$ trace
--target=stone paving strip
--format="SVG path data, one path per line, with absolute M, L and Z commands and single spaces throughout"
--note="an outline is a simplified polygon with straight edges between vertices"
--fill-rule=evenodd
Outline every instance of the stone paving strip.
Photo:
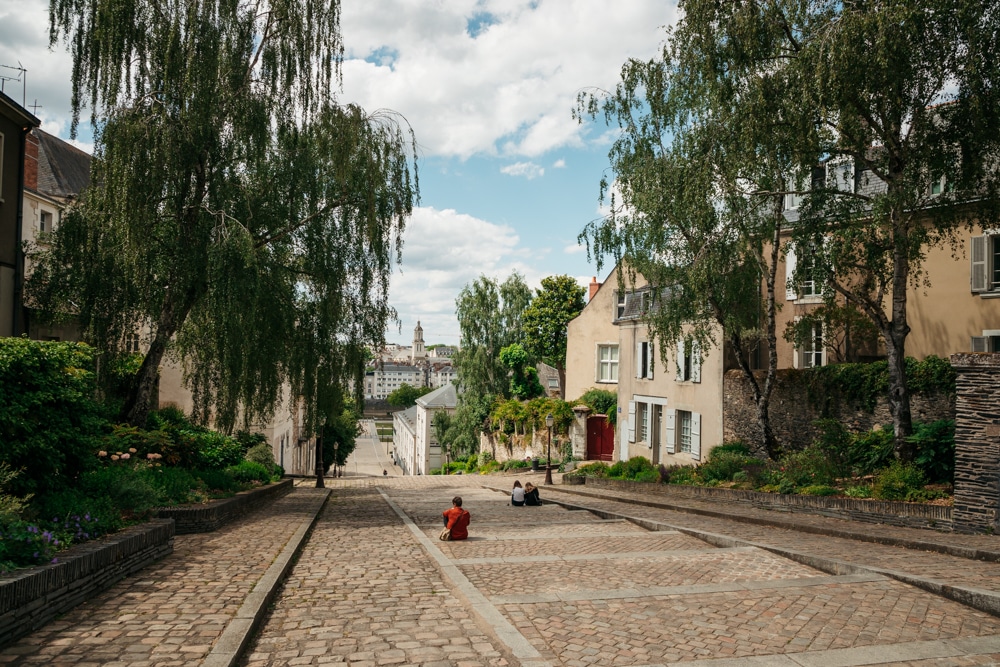
M 359 667 L 400 664 L 434 667 L 449 665 L 509 665 L 508 650 L 496 637 L 496 631 L 478 625 L 475 610 L 443 575 L 440 566 L 429 557 L 421 538 L 430 542 L 414 525 L 411 529 L 374 488 L 334 484 L 335 490 L 300 557 L 297 566 L 286 581 L 268 619 L 243 663 L 249 667 L 346 663 Z M 524 642 L 528 659 L 538 653 Z M 441 504 L 442 511 L 450 505 L 451 494 Z
M 607 511 L 617 517 L 624 516 L 660 522 L 669 530 L 681 525 L 693 526 L 699 532 L 723 535 L 803 559 L 818 567 L 820 560 L 841 571 L 849 571 L 853 565 L 861 565 L 871 572 L 877 572 L 962 602 L 993 614 L 1000 615 L 1000 566 L 995 562 L 975 560 L 931 551 L 922 551 L 873 543 L 746 523 L 736 518 L 730 520 L 693 515 L 677 511 L 635 504 L 590 493 L 586 498 L 563 489 L 554 489 L 556 498 L 574 505 Z M 840 531 L 848 528 L 862 531 L 878 530 L 884 527 L 830 519 L 841 524 Z M 955 542 L 961 544 L 967 536 L 954 535 Z M 978 545 L 985 536 L 974 536 Z
M 212 533 L 177 536 L 171 555 L 80 606 L 49 625 L 0 651 L 0 664 L 74 665 L 78 667 L 152 667 L 200 664 L 236 616 L 257 585 L 293 536 L 309 525 L 327 496 L 326 492 L 298 489 L 267 506 Z

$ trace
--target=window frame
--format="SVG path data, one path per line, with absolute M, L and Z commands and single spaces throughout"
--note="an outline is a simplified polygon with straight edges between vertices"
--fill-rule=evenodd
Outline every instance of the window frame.
M 693 420 L 691 411 L 683 410 L 676 410 L 677 445 L 676 452 L 691 454 L 693 450 L 692 445 L 692 424 Z
M 973 294 L 988 295 L 1000 295 L 1000 230 L 994 229 L 987 229 L 980 235 L 970 237 L 970 290 Z
M 599 383 L 613 384 L 617 385 L 620 371 L 620 346 L 616 343 L 597 343 L 597 365 L 595 381 Z M 609 359 L 602 358 L 602 353 L 605 349 L 609 352 Z M 608 378 L 603 378 L 603 369 L 608 368 Z M 614 359 L 610 358 L 612 351 Z
M 652 380 L 654 376 L 653 361 L 653 348 L 652 341 L 638 341 L 636 348 L 637 359 L 636 360 L 636 379 Z

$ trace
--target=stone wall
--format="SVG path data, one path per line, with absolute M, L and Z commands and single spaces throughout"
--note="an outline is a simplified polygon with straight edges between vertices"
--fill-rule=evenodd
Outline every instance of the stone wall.
M 956 531 L 969 532 L 997 532 L 1000 528 L 1000 354 L 957 354 L 951 356 L 951 362 L 957 371 L 956 392 L 956 468 L 955 475 L 954 526 Z
M 160 509 L 156 515 L 161 518 L 170 518 L 176 522 L 176 534 L 185 534 L 211 532 L 231 521 L 266 504 L 293 490 L 293 480 L 289 478 L 276 483 L 239 493 L 230 498 L 215 500 L 203 505 L 167 508 Z
M 109 588 L 122 579 L 173 552 L 174 522 L 170 519 L 156 519 L 141 525 L 132 527 L 105 538 L 84 543 L 58 554 L 58 563 L 16 571 L 11 574 L 0 576 L 0 648 L 52 621 L 60 615 Z
M 827 396 L 824 405 L 817 405 L 808 399 L 807 372 L 791 369 L 778 371 L 776 385 L 770 402 L 770 419 L 777 439 L 783 446 L 792 449 L 801 449 L 812 443 L 820 433 L 813 422 L 825 418 L 837 419 L 851 432 L 871 431 L 873 427 L 892 423 L 887 400 L 883 397 L 879 399 L 873 411 L 869 411 L 848 396 Z M 756 408 L 748 382 L 740 370 L 731 370 L 724 375 L 724 439 L 755 442 L 757 430 Z M 941 393 L 929 394 L 914 393 L 910 396 L 913 421 L 923 423 L 955 418 L 955 397 Z M 763 383 L 763 372 L 758 380 Z
M 499 434 L 483 432 L 480 436 L 480 452 L 489 452 L 495 460 L 501 463 L 511 460 L 521 460 L 537 458 L 544 459 L 547 453 L 547 431 L 543 429 L 527 435 L 507 435 L 502 438 Z M 562 460 L 561 448 L 568 439 L 567 435 L 553 434 L 551 445 L 551 456 L 554 463 Z

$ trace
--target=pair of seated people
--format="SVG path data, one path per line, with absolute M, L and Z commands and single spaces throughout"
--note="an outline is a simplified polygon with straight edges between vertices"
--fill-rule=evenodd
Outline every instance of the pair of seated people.
M 511 504 L 514 506 L 541 506 L 538 488 L 528 481 L 523 488 L 519 480 L 515 480 L 511 495 Z

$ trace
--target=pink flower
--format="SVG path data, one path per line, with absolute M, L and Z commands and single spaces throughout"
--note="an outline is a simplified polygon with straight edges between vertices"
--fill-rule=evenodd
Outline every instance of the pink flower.
M 156 454 L 152 453 L 148 453 L 147 455 L 147 459 L 151 460 L 155 460 L 156 458 Z
M 121 455 L 121 459 L 123 460 L 127 460 L 130 458 L 130 454 L 126 453 Z
M 112 461 L 116 461 L 119 460 L 120 457 L 116 454 L 115 455 L 111 455 L 111 457 L 110 457 Z
M 107 452 L 103 450 L 102 450 L 98 452 L 98 456 L 101 457 L 105 457 L 107 456 Z

